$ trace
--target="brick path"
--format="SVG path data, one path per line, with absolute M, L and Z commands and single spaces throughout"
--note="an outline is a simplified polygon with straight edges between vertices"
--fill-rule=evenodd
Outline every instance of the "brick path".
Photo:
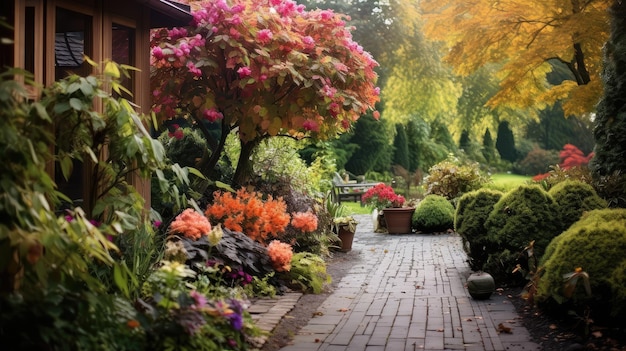
M 540 346 L 532 341 L 527 331 L 521 324 L 513 306 L 506 296 L 495 294 L 488 300 L 472 300 L 464 285 L 471 272 L 466 262 L 459 237 L 453 234 L 431 235 L 418 234 L 406 235 L 392 235 L 373 232 L 372 221 L 368 215 L 356 216 L 359 222 L 351 254 L 359 256 L 358 261 L 338 284 L 333 292 L 318 309 L 318 314 L 294 336 L 293 344 L 280 349 L 284 351 L 376 351 L 429 350 L 541 350 Z M 511 329 L 511 333 L 498 333 L 499 323 Z

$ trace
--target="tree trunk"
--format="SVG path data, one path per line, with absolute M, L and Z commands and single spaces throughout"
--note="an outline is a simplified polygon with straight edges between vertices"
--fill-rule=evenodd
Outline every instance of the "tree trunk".
M 236 188 L 242 187 L 248 184 L 251 178 L 253 171 L 251 157 L 254 150 L 261 140 L 257 138 L 251 141 L 245 142 L 241 141 L 241 150 L 240 155 L 235 172 L 233 178 L 232 186 Z

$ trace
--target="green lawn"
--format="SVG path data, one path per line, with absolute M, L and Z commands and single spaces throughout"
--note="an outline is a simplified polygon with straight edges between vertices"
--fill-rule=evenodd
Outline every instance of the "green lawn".
M 532 177 L 514 174 L 502 173 L 499 173 L 491 175 L 492 183 L 485 186 L 486 187 L 492 189 L 503 191 L 505 192 L 525 183 L 531 180 Z
M 371 207 L 367 206 L 363 206 L 358 202 L 342 202 L 342 205 L 344 205 L 346 209 L 346 211 L 348 215 L 362 214 L 368 214 L 372 213 L 373 209 Z

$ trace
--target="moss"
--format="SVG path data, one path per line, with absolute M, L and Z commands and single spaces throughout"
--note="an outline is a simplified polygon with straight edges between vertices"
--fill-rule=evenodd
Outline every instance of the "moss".
M 464 194 L 459 200 L 455 214 L 454 223 L 455 231 L 462 237 L 464 250 L 468 255 L 470 266 L 475 271 L 479 271 L 483 269 L 483 264 L 487 260 L 488 252 L 486 230 L 484 223 L 493 209 L 495 204 L 501 199 L 503 193 L 498 191 L 483 188 L 475 191 Z
M 599 197 L 591 185 L 577 180 L 567 180 L 557 184 L 548 191 L 557 204 L 557 208 L 562 230 L 566 230 L 571 225 L 579 220 L 583 213 L 591 210 L 604 208 L 608 207 L 606 201 Z
M 544 273 L 539 280 L 536 298 L 540 304 L 549 305 L 553 303 L 561 304 L 567 301 L 574 306 L 581 309 L 588 306 L 597 311 L 603 311 L 615 315 L 625 311 L 624 304 L 626 293 L 625 278 L 626 265 L 626 209 L 615 210 L 605 209 L 594 211 L 577 222 L 551 242 L 541 263 Z M 563 275 L 572 272 L 579 267 L 589 275 L 592 297 L 587 297 L 582 288 L 578 286 L 571 299 L 563 295 Z
M 433 232 L 444 231 L 453 228 L 454 224 L 454 206 L 443 196 L 431 194 L 426 196 L 417 206 L 412 218 L 412 227 L 418 231 L 425 232 Z

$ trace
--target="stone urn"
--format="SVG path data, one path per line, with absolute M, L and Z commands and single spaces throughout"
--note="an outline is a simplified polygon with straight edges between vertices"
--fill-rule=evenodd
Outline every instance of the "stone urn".
M 480 300 L 489 299 L 492 294 L 495 290 L 495 282 L 493 277 L 489 273 L 483 272 L 478 272 L 470 275 L 467 280 L 467 287 L 471 297 L 476 300 Z

